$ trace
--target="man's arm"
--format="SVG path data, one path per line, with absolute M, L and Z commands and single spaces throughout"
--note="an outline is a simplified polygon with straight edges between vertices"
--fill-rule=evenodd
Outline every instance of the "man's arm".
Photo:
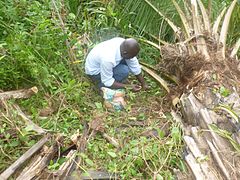
M 132 91 L 136 92 L 140 90 L 142 88 L 137 85 L 131 85 L 125 84 L 115 81 L 114 82 L 111 87 L 112 89 L 116 89 L 123 88 L 121 89 L 125 88 L 129 88 L 133 90 Z
M 137 79 L 141 84 L 143 90 L 145 90 L 149 89 L 149 88 L 144 79 L 141 73 L 137 75 L 135 75 Z
M 137 79 L 141 84 L 143 90 L 145 90 L 149 89 L 149 88 L 143 77 L 141 72 L 141 68 L 139 64 L 138 59 L 135 57 L 131 59 L 126 61 L 127 64 L 130 69 L 131 72 L 135 75 Z
M 111 87 L 113 89 L 125 88 L 126 86 L 127 85 L 119 82 L 118 82 L 115 80 Z

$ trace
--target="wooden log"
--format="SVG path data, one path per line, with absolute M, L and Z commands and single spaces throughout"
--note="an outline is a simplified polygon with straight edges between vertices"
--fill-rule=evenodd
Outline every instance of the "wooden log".
M 222 160 L 217 151 L 217 150 L 211 142 L 207 140 L 207 142 L 209 146 L 209 148 L 210 148 L 214 159 L 216 163 L 227 180 L 228 180 L 232 179 L 229 172 L 228 171 L 225 166 Z
M 83 153 L 85 150 L 87 142 L 87 140 L 89 136 L 89 130 L 87 126 L 87 123 L 84 123 L 84 129 L 81 137 L 80 137 L 77 135 L 74 137 L 78 139 L 73 140 L 76 142 L 77 150 L 78 153 Z M 82 159 L 81 158 L 80 156 L 76 156 L 74 160 L 72 161 L 71 162 L 68 169 L 66 173 L 65 174 L 67 178 L 73 171 L 79 169 L 78 164 L 80 164 Z
M 31 121 L 22 111 L 19 106 L 15 104 L 15 105 L 12 106 L 16 109 L 16 110 L 19 116 L 25 121 L 26 125 L 31 127 L 33 131 L 37 132 L 38 134 L 42 134 L 46 133 L 46 130 L 40 127 Z
M 29 89 L 24 89 L 12 91 L 4 92 L 0 93 L 0 99 L 4 99 L 5 100 L 13 98 L 15 99 L 28 98 L 32 96 L 32 95 L 37 93 L 38 92 L 38 88 L 34 86 L 35 87 L 33 87 Z
M 119 144 L 117 141 L 118 140 L 116 140 L 112 137 L 105 133 L 102 133 L 102 136 L 110 143 L 117 148 L 119 148 L 120 145 Z
M 202 171 L 200 166 L 196 161 L 192 154 L 191 153 L 185 156 L 185 160 L 190 168 L 196 180 L 205 180 L 205 176 Z
M 217 120 L 213 120 L 214 118 L 209 112 L 209 110 L 205 108 L 206 109 L 201 109 L 200 112 L 201 119 L 202 123 L 206 124 L 201 126 L 203 127 L 201 128 L 205 128 L 210 130 L 209 132 L 210 137 L 215 141 L 218 148 L 219 150 L 220 148 L 222 152 L 227 152 L 232 150 L 232 146 L 231 145 L 228 141 L 221 137 L 211 129 L 211 125 L 215 123 L 214 122 Z M 209 137 L 209 136 L 207 137 L 208 139 Z
M 198 164 L 201 169 L 201 173 L 205 175 L 205 179 L 237 179 L 237 171 L 239 171 L 236 167 L 236 158 L 232 156 L 233 148 L 230 142 L 226 139 L 222 137 L 216 132 L 212 129 L 212 125 L 216 125 L 223 118 L 210 109 L 205 107 L 192 93 L 188 94 L 190 95 L 184 94 L 181 99 L 181 103 L 184 116 L 186 120 L 184 124 L 184 129 L 188 129 L 185 127 L 190 127 L 191 133 L 189 137 L 184 136 L 184 139 L 189 149 L 192 154 L 193 158 L 196 157 L 195 161 L 204 158 L 203 152 L 207 152 L 211 150 L 213 155 L 208 157 L 202 162 Z M 188 164 L 193 161 L 191 155 L 188 160 L 186 157 L 186 161 Z M 213 141 L 214 143 L 212 146 L 206 141 Z M 198 129 L 203 132 L 200 136 L 198 132 Z M 193 125 L 197 125 L 200 127 L 191 127 Z M 197 172 L 193 172 L 194 176 Z M 194 167 L 189 167 L 194 170 Z M 193 140 L 190 136 L 193 136 Z M 193 164 L 193 166 L 198 167 Z
M 33 179 L 33 178 L 38 176 L 46 166 L 48 166 L 49 161 L 51 160 L 58 151 L 59 149 L 59 141 L 60 143 L 63 139 L 62 136 L 60 136 L 56 138 L 56 142 L 41 155 L 38 158 L 32 165 L 25 168 L 22 172 L 17 178 L 16 180 L 29 180 Z
M 185 94 L 184 93 L 180 99 L 182 109 L 184 117 L 186 121 L 185 123 L 188 123 L 190 125 L 197 126 L 199 122 L 198 123 L 199 117 L 199 112 L 203 107 L 203 106 L 191 92 L 189 95 Z
M 196 127 L 191 127 L 191 135 L 194 139 L 197 144 L 197 145 L 201 151 L 202 149 L 204 153 L 208 148 L 208 146 L 203 136 L 202 135 L 203 133 L 207 133 L 205 132 L 200 132 L 200 130 L 198 126 Z
M 197 145 L 192 137 L 188 136 L 184 136 L 184 140 L 191 152 L 195 158 L 197 162 L 198 162 L 202 172 L 204 175 L 206 180 L 207 179 L 218 179 L 220 178 L 216 176 L 216 173 L 214 173 L 214 168 L 213 168 L 207 163 L 206 156 L 202 154 Z
M 39 150 L 40 150 L 45 143 L 49 140 L 49 135 L 47 135 L 43 137 L 39 142 L 34 145 L 26 152 L 17 160 L 9 167 L 0 175 L 0 179 L 4 179 L 2 180 L 8 179 L 11 175 L 15 173 L 15 171 L 19 168 L 29 159 Z
M 66 177 L 66 173 L 69 172 L 70 167 L 71 169 L 71 164 L 74 163 L 74 159 L 75 159 L 77 154 L 77 150 L 71 150 L 66 157 L 67 160 L 63 163 L 57 171 L 53 172 L 53 176 L 57 179 L 64 179 Z

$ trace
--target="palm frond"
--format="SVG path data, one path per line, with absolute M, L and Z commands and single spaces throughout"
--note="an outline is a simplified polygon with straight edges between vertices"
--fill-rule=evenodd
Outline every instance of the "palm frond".
M 165 15 L 159 10 L 151 3 L 149 3 L 151 2 L 147 0 L 143 0 L 152 8 L 153 8 L 153 10 L 157 12 L 169 25 L 173 30 L 178 37 L 179 35 L 179 27 L 176 26 L 170 19 L 165 16 L 167 15 Z
M 129 21 L 129 26 L 133 26 L 137 27 L 139 35 L 148 34 L 158 37 L 163 40 L 166 40 L 171 42 L 175 41 L 174 31 L 172 29 L 169 24 L 165 21 L 163 17 L 164 16 L 170 20 L 170 19 L 174 19 L 176 21 L 172 22 L 175 29 L 175 31 L 177 26 L 175 22 L 179 22 L 179 17 L 172 3 L 169 1 L 147 0 L 149 1 L 142 0 L 144 1 L 134 0 L 118 0 L 122 5 L 124 8 L 122 12 L 123 16 L 121 17 L 122 21 Z M 159 13 L 159 12 L 163 15 L 162 17 Z M 161 33 L 159 33 L 159 32 L 161 28 Z
M 191 26 L 188 21 L 184 13 L 177 2 L 174 0 L 172 0 L 173 3 L 175 7 L 178 12 L 178 14 L 179 14 L 183 24 L 186 35 L 186 38 L 190 38 L 190 34 Z
M 220 33 L 219 42 L 220 42 L 222 47 L 221 50 L 222 57 L 225 58 L 226 42 L 227 34 L 229 26 L 231 16 L 234 8 L 237 2 L 237 0 L 235 0 L 231 3 L 230 7 L 229 7 L 224 19 L 222 26 L 221 32 Z
M 211 32 L 210 23 L 209 17 L 205 8 L 201 0 L 197 0 L 199 6 L 202 14 L 204 26 L 206 31 L 210 33 Z
M 218 40 L 218 30 L 222 19 L 227 9 L 225 6 L 219 15 L 216 19 L 213 26 L 213 31 L 212 29 L 213 35 L 214 35 L 216 40 Z
M 232 51 L 230 57 L 234 58 L 237 54 L 238 51 L 240 47 L 240 37 L 234 46 Z
M 199 16 L 197 2 L 196 0 L 191 0 L 193 20 L 193 24 L 194 28 L 195 36 L 198 37 L 197 40 L 197 48 L 198 52 L 202 53 L 206 58 L 207 59 L 211 58 L 209 56 L 209 52 L 208 54 L 206 43 L 203 37 L 199 36 L 202 32 L 201 33 L 201 28 L 199 27 L 201 27 L 198 16 Z
M 142 65 L 142 69 L 146 72 L 156 80 L 157 80 L 164 89 L 169 93 L 170 92 L 170 88 L 169 90 L 167 82 L 160 77 L 160 76 L 150 69 L 145 66 Z

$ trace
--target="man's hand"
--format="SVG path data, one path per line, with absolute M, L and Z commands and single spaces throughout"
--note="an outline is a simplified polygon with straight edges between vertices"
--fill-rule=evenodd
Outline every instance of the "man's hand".
M 149 90 L 150 88 L 147 84 L 143 84 L 145 85 L 142 85 L 142 90 Z
M 133 92 L 137 92 L 141 90 L 143 88 L 141 86 L 137 85 L 132 85 L 131 88 Z
M 141 83 L 142 89 L 143 90 L 149 90 L 150 88 L 146 83 L 141 73 L 138 75 L 136 75 L 137 80 Z

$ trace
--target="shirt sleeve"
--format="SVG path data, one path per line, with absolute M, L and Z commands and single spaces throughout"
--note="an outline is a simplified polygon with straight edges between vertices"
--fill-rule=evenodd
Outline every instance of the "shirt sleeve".
M 114 64 L 110 62 L 105 62 L 101 64 L 100 69 L 101 80 L 103 84 L 107 87 L 113 86 L 111 85 L 114 83 L 115 79 L 113 77 L 113 70 Z
M 131 59 L 126 61 L 127 64 L 129 68 L 131 73 L 135 75 L 139 75 L 141 72 L 141 67 L 139 63 L 137 58 L 135 57 Z

